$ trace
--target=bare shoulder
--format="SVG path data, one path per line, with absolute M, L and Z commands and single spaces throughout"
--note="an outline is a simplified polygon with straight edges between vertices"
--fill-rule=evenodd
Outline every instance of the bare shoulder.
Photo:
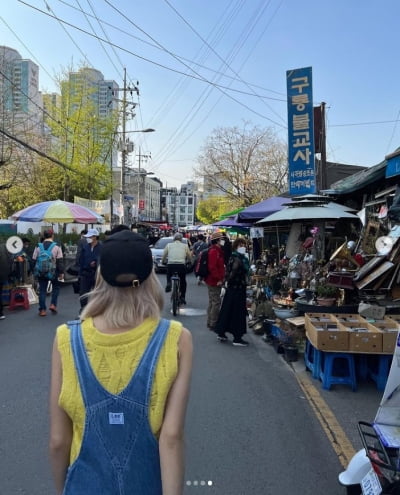
M 191 332 L 186 328 L 182 326 L 182 331 L 179 340 L 179 348 L 180 352 L 192 352 L 193 345 L 193 341 Z

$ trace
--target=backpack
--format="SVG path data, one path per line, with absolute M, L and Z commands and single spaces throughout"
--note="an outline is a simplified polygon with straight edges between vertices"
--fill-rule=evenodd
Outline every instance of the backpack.
M 46 250 L 42 242 L 38 244 L 39 249 L 39 253 L 37 257 L 36 262 L 34 269 L 34 276 L 38 278 L 45 278 L 50 279 L 54 278 L 56 270 L 56 261 L 52 255 L 52 249 L 57 245 L 56 242 L 52 242 Z
M 203 250 L 199 253 L 194 271 L 196 276 L 202 278 L 206 278 L 209 272 L 208 271 L 208 256 L 209 248 Z

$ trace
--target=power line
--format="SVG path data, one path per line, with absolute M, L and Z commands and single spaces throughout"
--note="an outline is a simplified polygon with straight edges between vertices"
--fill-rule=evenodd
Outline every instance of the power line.
M 20 86 L 16 85 L 9 77 L 0 70 L 0 75 L 12 84 L 13 87 L 15 88 L 22 94 L 45 115 L 55 122 L 56 123 L 61 126 L 61 128 L 68 132 L 71 132 L 68 128 L 64 127 L 61 122 L 57 120 L 42 107 L 36 103 L 33 99 L 22 90 Z
M 57 159 L 52 157 L 41 151 L 29 144 L 10 134 L 6 131 L 0 128 L 0 133 L 24 147 L 34 152 L 44 158 L 60 166 L 65 169 L 82 176 L 86 177 L 87 175 L 76 170 Z
M 70 8 L 78 11 L 82 11 L 86 15 L 98 19 L 99 22 L 110 27 L 123 34 L 134 39 L 159 50 L 163 51 L 160 47 L 155 44 L 136 36 L 129 32 L 122 29 L 118 26 L 112 24 L 103 19 L 99 19 L 93 15 L 74 6 L 64 0 L 59 0 L 60 3 L 62 3 Z M 184 60 L 203 69 L 219 74 L 218 72 L 211 68 L 200 64 L 197 62 L 179 55 L 175 55 L 180 59 Z M 232 91 L 234 91 L 248 95 L 252 95 L 267 99 L 286 102 L 286 99 L 282 99 L 269 97 L 265 95 L 254 95 L 254 92 L 250 93 L 236 89 L 228 88 Z M 285 94 L 277 91 L 254 84 L 246 82 L 246 84 L 252 87 L 256 88 L 273 93 L 278 95 L 285 96 Z M 230 79 L 237 80 L 237 79 L 233 77 L 223 73 L 223 76 Z M 122 67 L 124 65 L 120 62 Z M 112 43 L 108 40 L 111 45 Z
M 231 95 L 227 94 L 223 89 L 226 89 L 230 91 L 236 91 L 230 88 L 215 84 L 203 77 L 199 75 L 188 74 L 178 70 L 169 67 L 159 63 L 135 53 L 114 43 L 109 43 L 113 46 L 135 57 L 154 65 L 172 72 L 184 75 L 208 84 L 217 88 L 229 98 L 248 110 L 262 118 L 271 122 L 280 127 L 284 127 L 280 123 L 276 122 L 264 115 L 251 108 L 245 104 L 236 99 Z M 40 9 L 22 0 L 17 1 L 49 17 L 51 17 L 89 36 L 107 43 L 108 41 L 81 28 Z M 183 63 L 178 57 L 174 57 L 181 63 Z M 174 56 L 171 52 L 167 52 L 172 56 Z M 194 71 L 187 66 L 190 70 Z M 105 0 L 108 4 L 107 0 Z
M 329 127 L 338 127 L 355 126 L 372 125 L 381 124 L 385 124 L 399 122 L 400 120 L 400 119 L 395 119 L 397 120 L 374 121 L 366 122 L 353 123 L 337 124 L 330 124 Z

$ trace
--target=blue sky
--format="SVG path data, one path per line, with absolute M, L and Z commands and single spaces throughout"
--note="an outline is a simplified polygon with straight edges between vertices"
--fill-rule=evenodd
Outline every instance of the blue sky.
M 138 149 L 153 156 L 144 167 L 156 174 L 167 186 L 177 186 L 193 178 L 193 171 L 199 151 L 205 140 L 218 127 L 243 126 L 244 122 L 275 129 L 282 140 L 287 141 L 286 70 L 313 66 L 313 104 L 327 103 L 327 157 L 330 161 L 367 166 L 376 164 L 400 145 L 399 48 L 397 23 L 400 16 L 400 2 L 396 0 L 183 0 L 26 0 L 5 0 L 0 11 L 0 44 L 17 49 L 23 58 L 30 58 L 40 65 L 40 90 L 57 91 L 55 76 L 72 67 L 76 70 L 83 61 L 101 71 L 106 79 L 113 79 L 122 87 L 124 66 L 131 82 L 139 81 L 140 95 L 135 120 L 128 123 L 130 129 L 155 128 L 156 132 L 149 134 L 132 134 Z M 56 16 L 65 23 L 48 16 L 44 12 Z

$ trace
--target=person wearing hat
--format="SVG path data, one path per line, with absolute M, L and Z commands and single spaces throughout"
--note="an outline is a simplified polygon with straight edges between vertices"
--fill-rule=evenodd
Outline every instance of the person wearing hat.
M 67 495 L 82 493 L 86 495 L 133 493 L 143 495 L 182 494 L 184 475 L 184 422 L 189 392 L 192 361 L 192 338 L 190 333 L 180 322 L 161 319 L 164 300 L 163 290 L 153 268 L 152 254 L 147 241 L 142 235 L 123 230 L 103 241 L 95 286 L 79 320 L 58 327 L 53 348 L 50 402 L 50 454 L 53 474 L 57 493 Z
M 216 232 L 211 235 L 211 245 L 208 252 L 208 274 L 203 281 L 207 284 L 209 300 L 207 312 L 207 327 L 211 330 L 215 331 L 215 329 L 219 313 L 221 300 L 220 299 L 222 286 L 224 282 L 225 272 L 223 245 L 224 244 L 223 235 L 221 232 Z
M 93 228 L 87 231 L 83 236 L 86 242 L 82 247 L 79 259 L 79 289 L 81 310 L 87 303 L 88 298 L 86 294 L 92 290 L 95 284 L 95 278 L 101 246 L 99 240 L 99 233 L 97 229 Z
M 52 244 L 51 256 L 55 265 L 55 271 L 54 275 L 51 279 L 47 276 L 39 276 L 37 277 L 39 285 L 39 316 L 46 316 L 46 300 L 48 284 L 50 280 L 52 285 L 51 298 L 51 302 L 49 309 L 53 314 L 57 314 L 57 307 L 60 288 L 60 281 L 64 281 L 64 259 L 62 250 L 60 246 L 56 244 L 53 238 L 53 231 L 49 229 L 44 231 L 43 236 L 43 242 L 36 246 L 32 255 L 32 260 L 35 266 L 38 258 L 41 252 L 41 244 L 44 250 L 48 250 Z

